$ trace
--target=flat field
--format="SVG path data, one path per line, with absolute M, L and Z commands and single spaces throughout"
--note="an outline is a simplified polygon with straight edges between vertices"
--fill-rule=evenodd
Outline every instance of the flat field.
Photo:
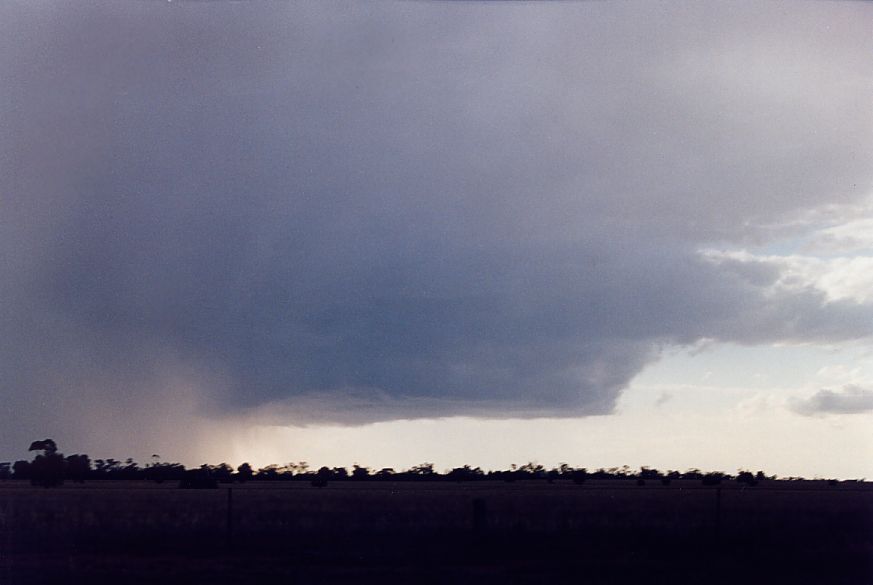
M 254 482 L 221 486 L 212 490 L 184 490 L 171 483 L 96 481 L 43 490 L 18 481 L 0 482 L 0 585 L 30 585 L 56 583 L 212 583 L 617 583 L 801 583 L 861 585 L 873 583 L 873 485 L 850 481 L 834 485 L 816 481 L 767 481 L 749 488 L 730 481 L 717 487 L 690 480 L 638 485 L 633 481 L 590 481 L 580 485 L 566 481 L 470 482 L 334 482 L 320 489 L 305 482 Z

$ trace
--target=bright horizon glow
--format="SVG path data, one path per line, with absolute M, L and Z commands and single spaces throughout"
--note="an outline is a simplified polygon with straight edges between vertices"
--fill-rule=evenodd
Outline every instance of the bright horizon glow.
M 712 379 L 721 374 L 736 374 L 736 353 L 755 352 L 749 348 L 725 348 L 723 356 L 716 348 L 708 356 L 681 354 L 650 367 L 626 390 L 615 414 L 577 419 L 490 420 L 464 417 L 377 423 L 362 426 L 260 427 L 229 433 L 230 439 L 216 438 L 216 447 L 204 449 L 212 463 L 227 459 L 237 464 L 245 460 L 257 466 L 306 461 L 312 466 L 338 466 L 365 465 L 375 470 L 385 467 L 405 469 L 422 462 L 433 462 L 439 471 L 467 464 L 485 469 L 505 469 L 532 461 L 550 468 L 562 463 L 592 469 L 618 467 L 688 470 L 692 468 L 733 473 L 739 469 L 760 470 L 783 477 L 793 476 L 850 479 L 873 477 L 873 446 L 869 439 L 870 415 L 830 415 L 806 418 L 790 410 L 790 398 L 807 396 L 819 387 L 772 387 L 759 370 L 748 373 L 749 387 L 712 384 Z M 833 353 L 809 348 L 772 348 L 769 356 L 782 359 L 777 369 L 790 369 L 794 359 L 804 359 L 802 369 L 823 369 L 817 377 L 821 384 L 838 384 L 857 378 L 858 372 L 847 372 L 839 365 L 819 365 L 810 358 L 833 359 Z M 675 382 L 676 370 L 690 372 L 693 366 L 706 371 L 693 383 Z M 698 366 L 694 359 L 702 357 L 708 363 Z M 833 453 L 850 453 L 852 457 L 834 457 Z

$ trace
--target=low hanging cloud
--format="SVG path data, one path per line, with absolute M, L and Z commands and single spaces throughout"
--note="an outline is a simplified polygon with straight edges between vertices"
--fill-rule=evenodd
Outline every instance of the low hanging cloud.
M 708 257 L 699 250 L 768 240 L 783 220 L 825 205 L 848 208 L 873 188 L 873 165 L 858 153 L 873 150 L 873 118 L 866 97 L 872 41 L 855 6 L 802 5 L 789 17 L 774 8 L 675 7 L 666 15 L 651 5 L 414 3 L 396 5 L 94 2 L 86 6 L 4 4 L 0 10 L 2 96 L 0 264 L 0 369 L 6 415 L 2 441 L 22 443 L 49 426 L 78 439 L 91 432 L 143 441 L 162 432 L 155 420 L 182 427 L 182 411 L 208 418 L 246 414 L 279 421 L 364 421 L 427 416 L 573 416 L 610 413 L 623 387 L 668 345 L 693 344 L 704 338 L 742 343 L 837 342 L 871 335 L 873 308 L 853 297 L 833 299 L 815 287 L 781 287 L 782 267 Z
M 807 416 L 830 414 L 860 414 L 873 412 L 873 390 L 855 385 L 846 385 L 839 391 L 822 389 L 805 399 L 795 401 L 792 406 L 794 411 Z

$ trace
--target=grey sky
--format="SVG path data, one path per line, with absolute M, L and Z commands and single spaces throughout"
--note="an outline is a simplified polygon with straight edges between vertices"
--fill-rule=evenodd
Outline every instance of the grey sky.
M 90 434 L 150 438 L 181 401 L 215 417 L 265 406 L 282 420 L 354 422 L 451 414 L 569 416 L 610 413 L 623 387 L 667 346 L 708 338 L 742 343 L 837 342 L 871 334 L 871 307 L 846 299 L 828 302 L 821 290 L 776 288 L 778 265 L 700 255 L 702 247 L 756 244 L 793 233 L 799 213 L 822 204 L 849 204 L 871 194 L 873 123 L 868 5 L 828 3 L 702 5 L 641 3 L 323 3 L 5 2 L 0 8 L 0 295 L 0 383 L 5 396 L 2 444 L 20 444 L 49 433 L 74 442 Z M 130 427 L 107 422 L 120 416 L 140 421 Z

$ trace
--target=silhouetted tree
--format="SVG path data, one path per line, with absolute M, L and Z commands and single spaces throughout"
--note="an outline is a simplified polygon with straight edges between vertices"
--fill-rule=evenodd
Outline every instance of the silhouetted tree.
M 569 474 L 573 482 L 580 485 L 584 483 L 588 478 L 588 474 L 587 469 L 583 468 L 575 469 Z
M 54 441 L 50 439 L 46 439 L 41 441 L 34 441 L 28 450 L 41 450 L 44 452 L 35 456 L 30 468 L 30 477 L 32 485 L 39 485 L 47 488 L 62 485 L 64 480 L 65 462 L 63 455 L 57 452 L 57 447 Z
M 369 468 L 361 466 L 354 464 L 352 472 L 351 477 L 356 480 L 362 480 L 370 478 L 370 472 Z
M 327 484 L 332 475 L 332 472 L 329 467 L 323 466 L 316 472 L 315 477 L 311 480 L 311 484 L 315 487 L 321 488 L 326 487 Z
M 106 459 L 96 459 L 94 462 L 94 470 L 97 477 L 109 479 L 113 479 L 117 477 L 121 468 L 120 462 L 111 458 Z
M 91 462 L 89 457 L 84 454 L 74 454 L 66 457 L 66 476 L 71 480 L 78 483 L 82 483 L 87 478 L 91 471 Z
M 142 472 L 137 463 L 131 458 L 125 459 L 124 466 L 119 471 L 119 479 L 130 480 L 134 480 L 138 479 L 142 476 Z
M 511 471 L 507 470 L 498 470 L 494 471 L 490 471 L 487 476 L 491 479 L 500 480 L 508 483 L 516 481 L 515 469 Z
M 231 483 L 233 480 L 233 469 L 228 463 L 222 463 L 215 466 L 209 466 L 209 474 L 221 483 Z
M 425 462 L 415 466 L 409 469 L 408 474 L 416 476 L 430 477 L 435 475 L 433 463 L 429 463 Z
M 179 487 L 183 489 L 215 489 L 219 486 L 217 480 L 211 476 L 209 466 L 205 464 L 197 469 L 187 470 L 183 478 L 180 482 Z
M 296 463 L 289 463 L 286 467 L 288 471 L 289 475 L 307 475 L 309 470 L 309 464 L 305 461 L 300 461 Z
M 744 471 L 742 470 L 737 473 L 736 480 L 737 482 L 749 486 L 753 486 L 757 484 L 755 477 L 750 471 Z
M 661 477 L 661 481 L 662 485 L 670 485 L 673 480 L 681 478 L 681 472 L 670 470 Z
M 482 478 L 484 476 L 484 472 L 479 468 L 472 468 L 468 465 L 453 469 L 446 474 L 446 479 L 457 481 L 468 481 Z
M 651 479 L 654 480 L 661 478 L 661 473 L 657 469 L 653 469 L 643 466 L 645 467 L 641 467 L 639 474 L 639 478 L 645 480 Z
M 250 463 L 244 462 L 237 467 L 237 480 L 240 482 L 245 482 L 251 480 L 253 476 L 253 471 Z
M 167 479 L 163 474 L 162 463 L 161 463 L 159 454 L 152 454 L 150 463 L 146 465 L 143 471 L 143 475 L 145 479 L 158 483 L 162 483 Z
M 31 465 L 29 461 L 23 460 L 19 460 L 14 462 L 12 467 L 14 479 L 31 479 Z
M 701 481 L 702 481 L 703 485 L 719 485 L 722 481 L 728 477 L 724 473 L 718 472 L 709 472 L 704 475 Z
M 40 441 L 33 441 L 29 447 L 28 451 L 44 451 L 44 454 L 52 454 L 57 452 L 57 446 L 54 440 L 50 439 L 45 439 Z
M 146 466 L 141 473 L 145 479 L 158 483 L 162 483 L 166 481 L 176 480 L 180 481 L 184 478 L 187 471 L 183 464 L 175 463 L 154 462 Z
M 355 463 L 350 473 L 345 467 L 322 467 L 316 472 L 309 471 L 307 462 L 290 463 L 285 466 L 269 465 L 254 472 L 250 464 L 244 463 L 237 467 L 236 473 L 229 464 L 202 465 L 197 470 L 186 470 L 182 464 L 162 464 L 158 455 L 152 455 L 152 462 L 143 469 L 131 458 L 122 463 L 111 458 L 95 460 L 93 470 L 90 458 L 82 453 L 65 457 L 57 451 L 57 444 L 51 438 L 32 442 L 29 450 L 42 451 L 30 462 L 0 463 L 0 479 L 30 479 L 33 484 L 47 486 L 60 485 L 65 479 L 80 482 L 87 478 L 140 480 L 145 479 L 161 482 L 170 479 L 179 480 L 182 487 L 211 487 L 218 482 L 257 480 L 310 480 L 314 486 L 324 487 L 330 481 L 379 479 L 430 481 L 436 480 L 467 481 L 486 478 L 505 481 L 545 479 L 551 483 L 558 479 L 569 479 L 578 484 L 584 483 L 587 479 L 631 479 L 644 486 L 648 480 L 658 480 L 666 486 L 674 479 L 689 479 L 700 480 L 706 485 L 717 485 L 726 480 L 735 480 L 739 483 L 752 486 L 763 480 L 776 479 L 776 475 L 768 477 L 761 471 L 739 470 L 736 476 L 719 472 L 703 472 L 698 469 L 691 469 L 683 473 L 672 471 L 665 473 L 644 466 L 634 474 L 628 466 L 616 467 L 589 472 L 584 468 L 576 469 L 564 463 L 548 471 L 541 465 L 531 462 L 520 466 L 512 464 L 509 470 L 484 471 L 466 465 L 454 468 L 442 474 L 435 472 L 432 463 L 422 463 L 398 474 L 391 468 L 383 468 L 377 472 Z
M 278 465 L 272 464 L 265 467 L 258 469 L 255 477 L 259 480 L 275 480 L 279 478 L 279 470 Z
M 541 465 L 534 462 L 528 462 L 517 469 L 518 477 L 526 479 L 537 479 L 544 478 L 546 473 L 544 466 Z

